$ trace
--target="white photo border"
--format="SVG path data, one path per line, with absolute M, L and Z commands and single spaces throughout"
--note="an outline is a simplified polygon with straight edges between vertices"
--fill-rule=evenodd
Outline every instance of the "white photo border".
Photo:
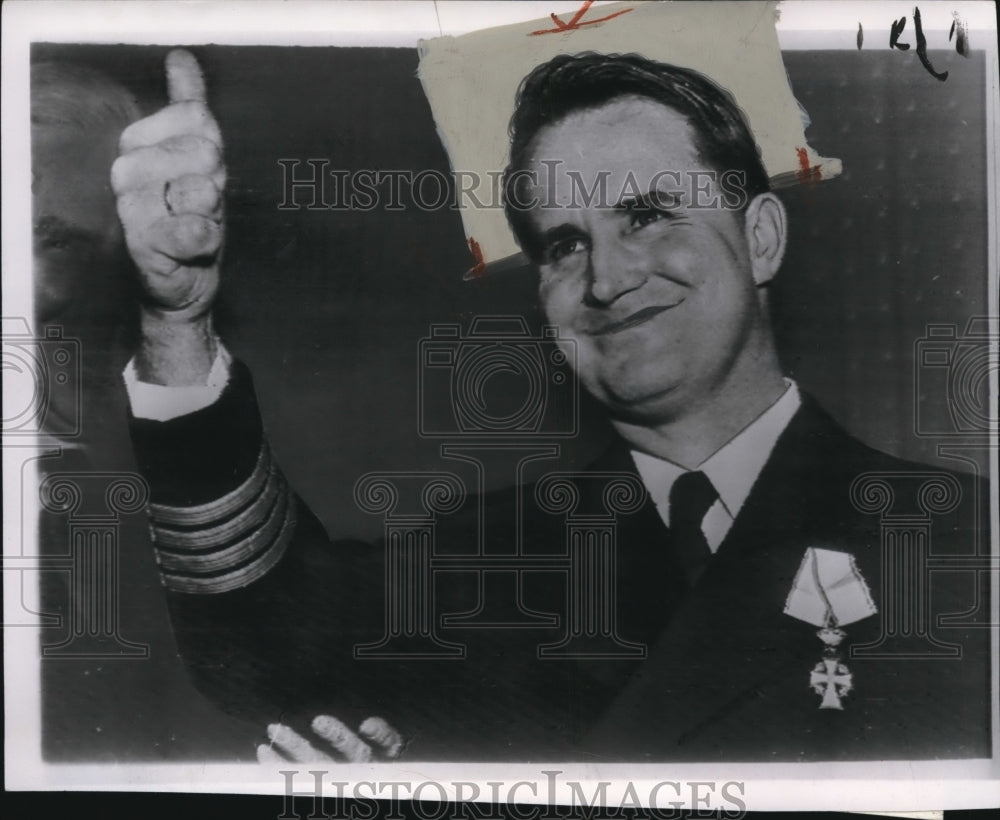
M 3 316 L 31 316 L 29 277 L 30 195 L 28 67 L 31 42 L 166 44 L 291 44 L 415 47 L 419 39 L 532 19 L 544 12 L 574 13 L 579 2 L 525 3 L 256 3 L 82 2 L 10 2 L 3 5 Z M 821 808 L 859 811 L 986 807 L 1000 805 L 1000 757 L 988 760 L 778 764 L 645 764 L 607 765 L 411 764 L 345 765 L 329 772 L 328 780 L 382 782 L 529 781 L 537 785 L 517 792 L 523 803 L 569 802 L 568 780 L 579 781 L 589 795 L 601 780 L 613 780 L 608 796 L 612 803 L 627 781 L 652 785 L 665 779 L 684 783 L 738 781 L 745 785 L 740 798 L 752 810 Z M 284 794 L 287 782 L 281 767 L 186 764 L 55 765 L 45 763 L 41 756 L 38 645 L 36 630 L 19 628 L 5 634 L 6 786 L 13 790 L 103 790 Z M 912 3 L 782 2 L 778 33 L 783 49 L 853 48 L 858 23 L 870 20 L 872 26 L 912 13 Z M 943 3 L 924 3 L 926 20 L 939 26 L 957 10 L 967 18 L 975 48 L 986 48 L 990 305 L 998 305 L 998 234 L 997 51 L 993 4 L 977 2 Z M 11 485 L 19 476 L 16 455 L 4 449 L 4 554 L 17 554 L 23 533 L 16 532 L 20 513 Z M 994 430 L 991 471 L 991 517 L 996 551 L 997 491 L 996 434 Z M 998 647 L 996 630 L 992 637 L 993 705 L 997 703 Z M 14 573 L 4 573 L 5 601 L 22 594 Z M 307 773 L 322 766 L 302 765 L 296 789 L 308 790 Z M 998 582 L 992 578 L 992 622 L 998 621 Z M 1000 719 L 995 708 L 992 715 L 994 744 L 1000 735 Z M 555 793 L 544 771 L 560 770 Z M 991 333 L 997 338 L 997 316 L 991 316 Z M 991 392 L 995 403 L 998 389 L 994 370 Z

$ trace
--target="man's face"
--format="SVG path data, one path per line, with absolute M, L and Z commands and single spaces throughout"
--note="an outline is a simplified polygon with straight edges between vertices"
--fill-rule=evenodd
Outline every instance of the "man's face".
M 110 185 L 110 168 L 116 156 L 120 127 L 111 126 L 86 132 L 75 129 L 44 125 L 34 127 L 32 133 L 34 290 L 36 317 L 42 322 L 57 319 L 76 302 L 102 286 L 121 238 L 120 226 Z
M 688 172 L 708 170 L 697 154 L 691 128 L 678 112 L 648 99 L 626 96 L 597 108 L 577 112 L 539 132 L 530 155 L 537 185 L 529 192 L 546 207 L 534 207 L 530 217 L 543 251 L 540 267 L 540 297 L 549 321 L 576 344 L 578 374 L 584 386 L 617 416 L 628 420 L 665 421 L 698 407 L 739 376 L 742 363 L 755 352 L 754 337 L 766 328 L 766 315 L 753 278 L 742 212 L 722 207 L 722 190 L 705 175 L 693 178 L 703 190 L 694 197 Z M 581 192 L 592 191 L 604 176 L 608 207 L 582 201 Z M 651 182 L 660 196 L 648 196 Z M 716 200 L 712 207 L 690 207 Z

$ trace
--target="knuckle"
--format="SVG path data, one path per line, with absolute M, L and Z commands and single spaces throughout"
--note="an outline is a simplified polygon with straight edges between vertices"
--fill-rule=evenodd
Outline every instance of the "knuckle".
M 131 164 L 127 156 L 120 156 L 112 163 L 110 174 L 110 180 L 113 192 L 120 197 L 123 192 L 127 190 L 131 174 Z
M 121 193 L 116 200 L 116 207 L 118 215 L 127 234 L 130 230 L 133 222 L 137 204 L 135 195 L 131 193 Z
M 218 145 L 203 136 L 192 134 L 187 134 L 176 138 L 171 147 L 175 152 L 184 155 L 190 162 L 193 168 L 209 173 L 221 163 L 221 151 Z
M 200 216 L 187 214 L 175 217 L 176 223 L 174 234 L 179 250 L 188 254 L 209 253 L 215 250 L 219 243 L 219 233 L 218 228 L 212 221 Z
M 190 174 L 184 176 L 177 180 L 176 186 L 185 197 L 199 200 L 217 196 L 218 192 L 214 183 L 210 176 L 194 174 Z
M 204 101 L 192 101 L 187 103 L 190 107 L 189 111 L 193 121 L 204 136 L 215 141 L 218 137 L 220 132 L 217 122 L 214 116 L 208 106 Z
M 196 244 L 204 241 L 206 234 L 205 220 L 193 215 L 186 214 L 176 217 L 176 234 L 180 239 L 188 244 Z
M 118 145 L 118 149 L 120 154 L 126 153 L 134 147 L 136 142 L 136 127 L 139 123 L 133 123 L 125 128 L 119 138 Z

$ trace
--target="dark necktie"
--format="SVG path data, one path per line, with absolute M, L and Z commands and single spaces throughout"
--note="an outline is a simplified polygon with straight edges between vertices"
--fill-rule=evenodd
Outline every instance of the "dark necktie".
M 702 529 L 702 522 L 709 509 L 718 498 L 718 493 L 708 478 L 700 471 L 683 473 L 674 483 L 670 492 L 670 530 L 673 536 L 675 550 L 689 584 L 694 584 L 700 576 L 712 554 Z

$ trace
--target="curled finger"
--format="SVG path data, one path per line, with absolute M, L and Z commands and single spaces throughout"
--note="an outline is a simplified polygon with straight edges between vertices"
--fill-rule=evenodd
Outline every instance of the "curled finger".
M 340 721 L 332 716 L 320 715 L 315 718 L 312 723 L 313 731 L 328 742 L 350 762 L 369 762 L 372 757 L 372 748 Z
M 286 755 L 292 762 L 324 761 L 335 762 L 335 759 L 317 749 L 306 739 L 289 727 L 282 724 L 270 724 L 267 728 L 267 733 L 272 745 Z
M 173 215 L 191 214 L 214 218 L 221 216 L 222 202 L 221 193 L 211 178 L 206 176 L 190 174 L 167 182 L 164 187 L 163 196 L 166 210 Z
M 388 758 L 397 758 L 403 747 L 403 739 L 399 732 L 381 717 L 373 716 L 362 722 L 359 728 L 359 733 L 369 739 L 380 748 Z
M 264 764 L 287 763 L 287 759 L 274 750 L 270 745 L 264 744 L 258 744 L 256 751 L 256 755 L 259 763 Z
M 135 238 L 145 237 L 152 226 L 169 216 L 166 199 L 163 194 L 163 187 L 147 186 L 122 193 L 117 197 L 116 205 L 119 218 L 125 232 Z
M 217 122 L 209 109 L 204 103 L 189 101 L 170 105 L 148 116 L 133 123 L 123 130 L 119 140 L 119 152 L 124 153 L 141 148 L 153 146 L 167 139 L 185 135 L 193 135 L 209 140 L 221 148 L 223 144 L 221 131 Z
M 222 247 L 222 229 L 220 224 L 211 219 L 193 214 L 181 214 L 163 218 L 149 228 L 147 242 L 150 251 L 161 254 L 181 263 L 188 264 L 204 264 L 212 262 Z
M 138 148 L 118 157 L 111 168 L 111 182 L 114 192 L 119 195 L 127 191 L 148 187 L 162 186 L 168 180 L 174 180 L 189 174 L 211 176 L 221 191 L 224 186 L 225 178 L 221 150 L 217 144 L 205 138 L 190 134 L 185 134 L 166 139 L 153 146 Z

